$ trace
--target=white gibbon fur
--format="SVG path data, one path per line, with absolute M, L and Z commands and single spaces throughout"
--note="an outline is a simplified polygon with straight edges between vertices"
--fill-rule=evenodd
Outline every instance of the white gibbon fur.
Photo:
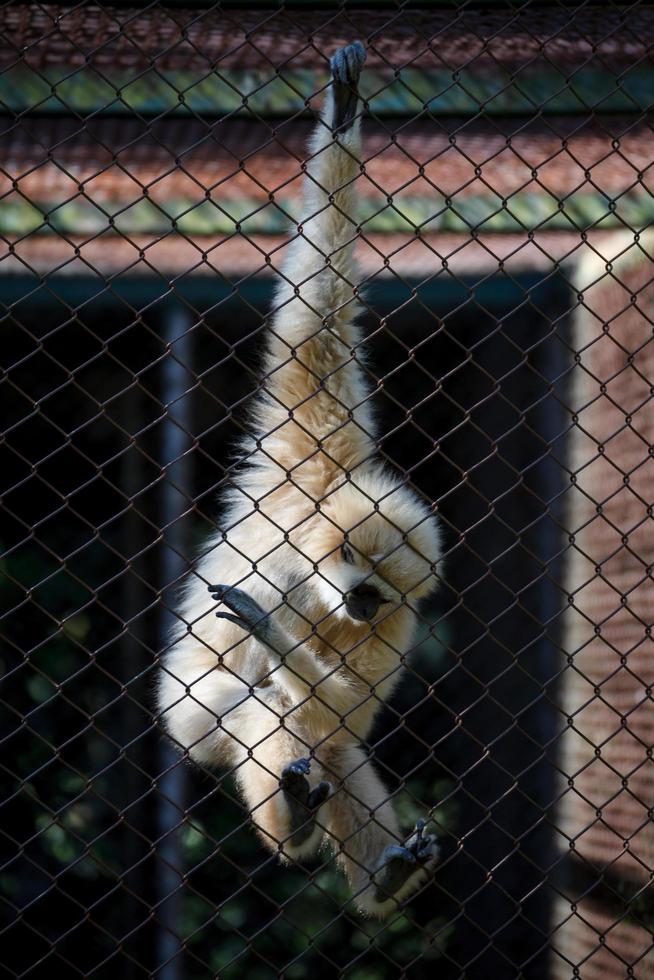
M 360 743 L 370 734 L 378 709 L 393 693 L 414 634 L 416 602 L 435 590 L 439 542 L 437 522 L 428 506 L 376 456 L 375 423 L 360 362 L 362 358 L 352 248 L 358 232 L 354 214 L 361 153 L 357 82 L 366 52 L 357 42 L 332 57 L 332 81 L 310 145 L 303 186 L 302 221 L 285 253 L 263 360 L 263 383 L 252 412 L 253 438 L 245 443 L 246 459 L 229 490 L 221 527 L 187 581 L 179 617 L 186 631 L 174 640 L 159 672 L 158 705 L 166 730 L 185 754 L 200 765 L 232 768 L 259 838 L 284 861 L 311 856 L 323 843 L 331 847 L 350 882 L 360 911 L 383 918 L 425 881 L 437 857 L 436 839 L 423 833 L 424 821 L 403 845 L 389 793 Z

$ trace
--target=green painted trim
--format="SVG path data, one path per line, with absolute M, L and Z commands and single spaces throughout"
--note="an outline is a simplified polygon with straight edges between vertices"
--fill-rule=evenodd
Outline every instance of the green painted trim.
M 50 308 L 58 301 L 67 306 L 86 312 L 123 301 L 138 308 L 177 304 L 180 299 L 194 305 L 199 310 L 214 310 L 222 304 L 240 303 L 242 298 L 266 311 L 274 294 L 275 276 L 270 272 L 242 278 L 236 291 L 232 284 L 217 276 L 192 274 L 177 277 L 172 284 L 154 275 L 126 274 L 110 278 L 57 274 L 48 276 L 47 287 L 39 277 L 23 274 L 0 275 L 0 305 L 22 317 L 29 310 L 37 311 L 44 306 Z M 413 297 L 443 315 L 467 300 L 477 301 L 487 309 L 505 310 L 524 302 L 527 295 L 537 307 L 546 294 L 554 292 L 564 303 L 569 295 L 569 285 L 559 273 L 535 271 L 514 272 L 510 278 L 498 272 L 490 278 L 483 272 L 481 280 L 473 276 L 454 277 L 449 270 L 440 268 L 426 280 L 400 279 L 392 275 L 378 276 L 366 285 L 366 297 L 374 307 L 395 309 Z
M 523 233 L 536 230 L 584 231 L 628 226 L 639 231 L 654 222 L 654 196 L 641 188 L 621 195 L 614 201 L 601 193 L 577 192 L 562 202 L 543 193 L 517 193 L 504 202 L 498 195 L 488 194 L 449 199 L 442 197 L 400 197 L 380 210 L 378 201 L 362 202 L 359 219 L 363 234 L 421 234 L 476 231 L 506 233 Z M 78 198 L 64 205 L 36 204 L 14 198 L 5 201 L 0 209 L 0 233 L 9 236 L 19 236 L 36 232 L 57 232 L 80 236 L 100 234 L 111 227 L 126 234 L 164 235 L 176 230 L 188 236 L 275 235 L 286 234 L 293 218 L 298 218 L 295 201 L 283 208 L 272 203 L 263 205 L 255 199 L 201 200 L 170 200 L 158 207 L 143 197 L 131 204 Z
M 207 68 L 207 77 L 201 79 L 197 72 L 150 70 L 144 73 L 119 71 L 102 74 L 90 67 L 79 68 L 68 75 L 59 68 L 50 67 L 36 71 L 21 63 L 0 74 L 0 105 L 12 113 L 35 112 L 53 114 L 104 114 L 160 116 L 197 114 L 217 119 L 229 113 L 285 116 L 305 111 L 308 99 L 327 84 L 326 73 L 309 70 L 290 70 L 268 78 L 259 71 L 222 70 L 219 74 Z M 585 113 L 589 108 L 604 112 L 643 112 L 654 103 L 654 65 L 639 65 L 619 75 L 595 68 L 581 68 L 568 79 L 565 70 L 526 68 L 513 74 L 498 65 L 492 71 L 471 67 L 454 74 L 448 71 L 427 72 L 416 69 L 405 69 L 398 80 L 372 71 L 365 72 L 361 90 L 373 114 L 416 116 L 427 109 L 434 115 L 518 115 Z

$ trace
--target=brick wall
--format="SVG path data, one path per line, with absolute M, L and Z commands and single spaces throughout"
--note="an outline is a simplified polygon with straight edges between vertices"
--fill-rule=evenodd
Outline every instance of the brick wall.
M 654 563 L 654 302 L 652 238 L 643 246 L 633 245 L 608 267 L 599 256 L 582 264 L 577 282 L 584 295 L 574 329 L 573 347 L 579 353 L 571 404 L 577 412 L 569 463 L 574 484 L 566 523 L 572 534 L 566 585 L 573 601 L 568 614 L 564 645 L 570 661 L 563 674 L 561 696 L 570 727 L 563 739 L 562 769 L 569 780 L 557 822 L 565 851 L 573 847 L 575 854 L 565 860 L 578 882 L 563 889 L 573 898 L 584 895 L 575 905 L 561 897 L 556 904 L 554 941 L 557 979 L 579 976 L 589 980 L 634 976 L 642 980 L 654 976 L 654 959 L 652 930 L 654 901 L 644 892 L 654 868 L 654 767 L 651 754 L 654 741 L 654 649 L 651 632 L 654 610 L 652 567 Z

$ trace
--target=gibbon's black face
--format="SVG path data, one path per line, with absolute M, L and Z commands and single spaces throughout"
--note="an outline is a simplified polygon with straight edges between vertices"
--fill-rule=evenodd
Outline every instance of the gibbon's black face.
M 362 583 L 346 594 L 345 599 L 345 604 L 348 614 L 354 619 L 360 621 L 371 621 L 377 614 L 382 598 L 375 586 Z
M 388 601 L 374 584 L 364 580 L 350 589 L 344 596 L 344 602 L 348 615 L 353 619 L 359 621 L 372 621 L 376 616 L 380 606 Z M 353 552 L 347 544 L 343 544 L 341 550 L 342 559 L 348 564 L 352 565 L 356 564 Z

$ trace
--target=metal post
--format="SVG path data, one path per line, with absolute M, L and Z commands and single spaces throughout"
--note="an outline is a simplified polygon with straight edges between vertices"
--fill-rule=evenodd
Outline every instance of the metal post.
M 188 490 L 191 484 L 189 448 L 191 444 L 189 399 L 183 396 L 192 384 L 191 365 L 190 316 L 182 306 L 167 307 L 163 327 L 163 338 L 168 346 L 168 353 L 162 363 L 161 388 L 166 414 L 161 437 L 161 463 L 165 471 L 161 497 L 161 525 L 164 530 L 161 575 L 162 599 L 160 621 L 161 646 L 165 648 L 176 625 L 174 613 L 177 584 L 189 565 L 186 559 L 188 547 L 182 515 L 188 510 Z M 159 980 L 181 980 L 183 973 L 179 931 L 183 858 L 178 830 L 185 805 L 185 767 L 178 754 L 166 739 L 161 738 L 158 752 L 158 786 L 156 826 L 158 838 L 156 872 L 156 975 Z

